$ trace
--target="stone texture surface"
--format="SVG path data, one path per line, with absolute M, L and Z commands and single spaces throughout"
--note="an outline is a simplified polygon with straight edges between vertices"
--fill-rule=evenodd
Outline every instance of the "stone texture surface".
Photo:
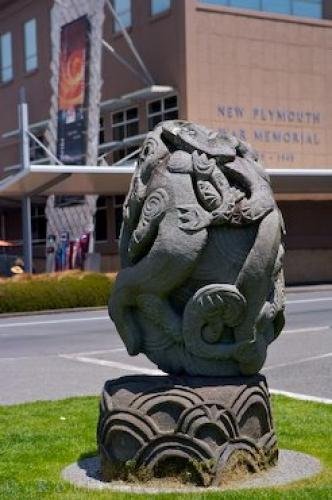
M 255 375 L 251 377 L 221 378 L 181 376 L 129 376 L 106 382 L 102 395 L 98 428 L 98 442 L 103 480 L 110 480 L 118 478 L 127 479 L 126 467 L 130 473 L 142 477 L 142 472 L 151 476 L 180 477 L 187 471 L 187 480 L 204 486 L 219 485 L 231 467 L 235 471 L 240 467 L 253 471 L 264 470 L 276 463 L 278 454 L 272 421 L 268 391 L 265 378 L 261 375 Z
M 268 346 L 279 334 L 284 324 L 284 296 L 282 228 L 282 217 L 275 203 L 268 176 L 250 146 L 234 137 L 184 121 L 168 121 L 160 124 L 146 138 L 124 207 L 124 221 L 120 243 L 122 269 L 118 275 L 110 302 L 109 312 L 130 354 L 144 353 L 164 371 L 169 373 L 214 376 L 252 375 L 259 372 L 264 363 Z

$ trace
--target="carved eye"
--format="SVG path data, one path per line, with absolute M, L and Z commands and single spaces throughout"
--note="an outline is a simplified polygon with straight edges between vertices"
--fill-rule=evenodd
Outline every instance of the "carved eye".
M 145 144 L 141 153 L 141 159 L 144 160 L 150 155 L 154 153 L 155 149 L 155 145 L 154 142 L 150 141 L 147 141 Z
M 149 145 L 148 146 L 147 144 L 143 150 L 143 156 L 148 156 L 150 149 Z

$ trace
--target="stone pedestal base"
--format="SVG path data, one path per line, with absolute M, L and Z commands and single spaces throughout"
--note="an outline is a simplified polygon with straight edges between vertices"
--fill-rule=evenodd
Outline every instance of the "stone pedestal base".
M 130 480 L 147 480 L 157 477 L 167 477 L 206 486 L 217 485 L 243 471 L 259 471 L 276 464 L 278 454 L 275 434 L 273 428 L 269 398 L 265 377 L 261 375 L 239 378 L 216 378 L 181 376 L 137 376 L 124 377 L 106 382 L 102 395 L 97 435 L 103 480 L 109 481 L 117 479 Z

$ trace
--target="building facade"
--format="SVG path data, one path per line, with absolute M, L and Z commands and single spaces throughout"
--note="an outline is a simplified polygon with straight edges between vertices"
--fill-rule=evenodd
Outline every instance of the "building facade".
M 102 56 L 102 72 L 103 82 L 100 114 L 99 150 L 103 162 L 111 165 L 137 149 L 147 131 L 162 120 L 178 118 L 199 122 L 212 128 L 226 130 L 249 142 L 257 149 L 265 166 L 272 169 L 332 169 L 332 102 L 329 98 L 332 86 L 332 8 L 329 0 L 114 0 L 113 6 L 126 29 L 152 78 L 150 82 L 145 78 L 117 23 L 105 4 L 104 39 L 113 48 L 113 54 L 105 49 Z M 17 128 L 17 104 L 20 87 L 25 87 L 29 109 L 29 119 L 34 134 L 43 142 L 50 112 L 51 10 L 54 0 L 0 0 L 0 167 L 2 176 L 9 175 L 20 162 L 18 137 L 13 133 Z M 286 243 L 286 276 L 289 283 L 332 281 L 332 194 L 318 189 L 314 192 L 297 192 L 296 188 L 291 192 L 277 192 L 276 197 L 284 216 L 287 230 Z M 117 247 L 124 191 L 110 196 L 98 197 L 95 224 L 96 251 L 101 252 L 104 271 L 118 267 Z M 45 199 L 34 199 L 32 214 L 35 267 L 42 270 L 45 251 L 46 225 L 44 213 Z M 14 200 L 1 200 L 0 215 L 0 239 L 21 240 L 20 209 Z M 30 156 L 33 163 L 45 163 L 44 152 L 38 145 L 31 144 Z

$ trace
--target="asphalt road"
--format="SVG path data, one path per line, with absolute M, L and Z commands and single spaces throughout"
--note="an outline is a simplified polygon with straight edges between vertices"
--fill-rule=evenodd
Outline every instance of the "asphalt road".
M 142 355 L 132 358 L 128 356 L 118 335 L 105 310 L 61 313 L 42 315 L 32 315 L 0 318 L 0 404 L 11 404 L 36 400 L 57 399 L 71 396 L 99 394 L 106 379 L 134 373 L 158 373 L 155 366 Z M 286 326 L 284 332 L 270 347 L 267 361 L 263 371 L 267 377 L 270 389 L 280 392 L 291 393 L 301 397 L 324 400 L 332 404 L 332 288 L 311 288 L 287 291 Z

